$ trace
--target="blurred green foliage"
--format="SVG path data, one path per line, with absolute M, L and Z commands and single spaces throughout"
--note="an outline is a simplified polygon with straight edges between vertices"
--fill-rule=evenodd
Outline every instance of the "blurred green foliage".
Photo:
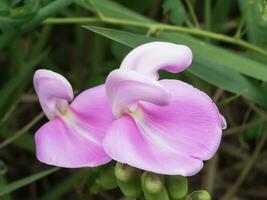
M 224 198 L 224 192 L 231 188 L 233 178 L 243 169 L 250 154 L 255 149 L 258 137 L 264 137 L 267 117 L 263 114 L 267 108 L 267 0 L 261 0 L 138 0 L 134 1 L 126 0 L 0 0 L 0 7 L 0 126 L 0 145 L 11 138 L 11 143 L 0 149 L 0 199 L 40 199 L 44 200 L 63 199 L 120 199 L 122 195 L 147 200 L 182 199 L 203 200 Z M 141 171 L 119 163 L 111 163 L 105 166 L 91 169 L 70 170 L 53 168 L 48 170 L 35 159 L 33 134 L 36 129 L 42 125 L 43 119 L 14 139 L 12 137 L 33 119 L 41 110 L 36 100 L 31 83 L 33 71 L 38 68 L 48 68 L 63 74 L 68 78 L 77 92 L 104 83 L 109 72 L 119 66 L 122 59 L 132 48 L 144 43 L 159 40 L 188 45 L 193 50 L 194 58 L 192 66 L 182 73 L 178 74 L 161 73 L 161 77 L 179 79 L 185 81 L 206 92 L 218 102 L 221 110 L 228 120 L 230 140 L 224 137 L 221 147 L 219 164 L 215 165 L 217 172 L 216 176 L 212 175 L 214 168 L 205 168 L 204 173 L 196 176 L 196 180 L 188 183 L 185 177 L 176 176 L 168 177 Z M 256 197 L 255 193 L 262 194 L 256 189 L 262 187 L 264 181 L 260 175 L 267 172 L 263 153 L 255 164 L 255 176 L 251 175 L 245 186 L 238 191 L 238 187 L 234 188 L 238 198 L 251 199 L 266 199 L 266 196 Z M 193 191 L 201 187 L 203 180 L 211 181 L 217 186 L 211 198 L 209 193 L 203 190 Z M 261 108 L 261 112 L 252 108 L 254 104 Z M 247 190 L 255 187 L 255 192 Z M 223 170 L 230 166 L 231 170 Z

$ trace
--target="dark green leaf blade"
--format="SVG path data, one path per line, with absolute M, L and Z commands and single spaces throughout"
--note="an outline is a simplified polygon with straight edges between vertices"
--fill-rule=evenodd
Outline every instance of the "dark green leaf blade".
M 20 96 L 27 85 L 31 78 L 29 78 L 32 74 L 33 70 L 40 62 L 43 58 L 47 56 L 48 51 L 45 51 L 36 57 L 28 63 L 23 66 L 23 71 L 17 74 L 11 79 L 0 89 L 0 93 L 2 97 L 0 100 L 0 120 L 16 101 L 17 102 Z
M 3 186 L 0 189 L 0 198 L 3 195 L 7 194 L 20 188 L 38 180 L 60 169 L 58 168 L 53 168 L 46 170 L 30 176 L 13 182 Z
M 253 0 L 249 1 L 239 0 L 239 6 L 241 10 L 243 17 L 245 20 L 247 28 L 248 38 L 251 42 L 266 49 L 267 49 L 267 2 L 263 0 Z
M 195 55 L 193 65 L 187 69 L 190 71 L 190 72 L 204 80 L 227 91 L 235 93 L 240 93 L 245 90 L 248 92 L 241 94 L 251 100 L 267 108 L 267 101 L 266 103 L 267 95 L 267 90 L 254 82 L 243 76 L 239 73 L 221 64 L 216 62 L 216 60 L 209 59 L 210 57 L 205 55 L 204 56 Z M 123 31 L 99 27 L 86 26 L 85 28 L 92 31 L 102 35 L 111 39 L 127 46 L 133 48 L 141 44 L 153 41 L 157 41 L 159 40 L 172 42 L 176 43 L 180 43 L 179 37 L 173 37 L 169 34 L 165 34 L 165 38 L 153 38 L 140 35 Z M 186 36 L 190 39 L 192 37 Z
M 187 18 L 186 10 L 185 9 L 181 1 L 182 0 L 165 0 L 163 4 L 163 11 L 165 15 L 169 14 L 170 16 L 170 21 L 175 24 L 180 25 L 184 23 Z

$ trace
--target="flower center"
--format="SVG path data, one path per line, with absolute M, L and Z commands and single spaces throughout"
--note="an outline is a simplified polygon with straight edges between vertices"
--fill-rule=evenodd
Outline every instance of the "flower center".
M 141 108 L 137 105 L 136 104 L 135 109 L 131 109 L 134 107 L 128 108 L 128 112 L 126 112 L 134 118 L 138 118 L 139 120 L 142 116 L 142 112 Z
M 61 99 L 57 101 L 55 107 L 56 108 L 55 111 L 55 115 L 58 116 L 64 116 L 68 114 L 69 113 L 68 106 L 68 102 L 65 100 L 64 100 Z

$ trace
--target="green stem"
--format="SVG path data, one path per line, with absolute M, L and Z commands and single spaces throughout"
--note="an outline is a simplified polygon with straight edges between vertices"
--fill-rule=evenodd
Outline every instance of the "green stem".
M 70 18 L 49 18 L 44 21 L 43 24 L 82 24 L 87 23 L 85 24 L 90 23 L 97 23 L 101 22 L 101 19 L 97 17 L 74 17 Z
M 242 18 L 239 23 L 236 31 L 235 36 L 237 38 L 241 38 L 243 33 L 243 31 L 242 31 L 245 25 L 245 21 L 244 18 Z
M 103 19 L 92 17 L 94 18 L 90 18 L 78 17 L 76 18 L 49 18 L 43 22 L 45 23 L 43 24 L 81 24 L 96 23 L 100 23 L 118 25 L 126 25 L 145 28 L 149 29 L 160 30 L 165 30 L 174 31 L 182 33 L 187 33 L 193 35 L 204 37 L 207 37 L 212 39 L 229 43 L 242 47 L 255 52 L 266 57 L 267 57 L 267 51 L 241 39 L 225 35 L 199 29 L 183 27 L 160 23 L 150 23 L 127 20 L 110 18 L 101 18 Z
M 41 113 L 38 115 L 32 120 L 21 129 L 19 130 L 12 136 L 0 143 L 0 149 L 3 148 L 13 142 L 13 141 L 17 139 L 32 128 L 35 124 L 43 118 L 44 114 L 45 113 Z
M 192 4 L 190 0 L 186 0 L 186 3 L 190 14 L 196 27 L 196 28 L 200 28 L 200 26 L 195 12 Z
M 57 0 L 40 9 L 37 13 L 32 19 L 28 21 L 20 27 L 19 28 L 8 31 L 2 34 L 0 38 L 0 49 L 5 47 L 11 41 L 16 37 L 21 35 L 24 33 L 33 29 L 37 26 L 44 20 L 50 16 L 51 16 L 62 10 L 64 8 L 71 4 L 74 1 L 72 0 Z
M 211 30 L 211 0 L 205 0 L 205 26 L 206 30 Z

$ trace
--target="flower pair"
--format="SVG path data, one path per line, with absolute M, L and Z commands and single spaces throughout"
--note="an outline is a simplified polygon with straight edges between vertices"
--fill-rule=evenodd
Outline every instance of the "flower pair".
M 163 70 L 174 73 L 181 72 L 191 64 L 192 58 L 192 51 L 187 46 L 163 42 L 152 42 L 140 46 L 131 51 L 122 62 L 120 68 L 113 71 L 108 75 L 105 85 L 101 85 L 87 90 L 74 98 L 72 87 L 63 76 L 48 70 L 37 70 L 34 75 L 34 86 L 42 108 L 46 115 L 50 120 L 38 130 L 35 136 L 37 158 L 44 163 L 57 166 L 74 168 L 79 167 L 91 167 L 105 164 L 112 159 L 144 170 L 162 174 L 190 176 L 196 174 L 203 167 L 203 161 L 211 158 L 218 148 L 221 138 L 222 130 L 226 125 L 216 106 L 206 94 L 186 83 L 176 80 L 159 80 L 158 71 Z

